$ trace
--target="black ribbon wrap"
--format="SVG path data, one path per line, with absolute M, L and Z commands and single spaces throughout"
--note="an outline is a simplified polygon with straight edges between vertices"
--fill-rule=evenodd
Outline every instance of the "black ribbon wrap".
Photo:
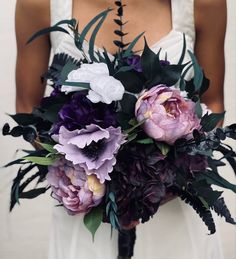
M 136 228 L 132 228 L 134 229 L 126 230 L 121 230 L 119 231 L 118 240 L 118 248 L 119 252 L 118 259 L 131 259 L 134 253 L 134 248 L 136 237 Z

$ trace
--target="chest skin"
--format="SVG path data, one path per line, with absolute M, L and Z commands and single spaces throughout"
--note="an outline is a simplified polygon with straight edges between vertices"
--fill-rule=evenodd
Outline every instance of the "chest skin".
M 131 42 L 136 36 L 142 32 L 145 32 L 145 36 L 148 42 L 149 46 L 151 46 L 157 42 L 172 30 L 172 23 L 171 0 L 124 0 L 122 4 L 127 4 L 124 8 L 124 15 L 123 20 L 124 22 L 128 21 L 124 28 L 124 32 L 128 33 L 124 38 L 125 43 Z M 112 41 L 120 38 L 114 35 L 114 30 L 119 29 L 118 25 L 114 23 L 113 19 L 117 19 L 116 12 L 116 7 L 113 0 L 99 0 L 93 1 L 77 0 L 73 0 L 73 5 L 72 16 L 79 21 L 80 32 L 88 22 L 99 13 L 109 7 L 113 9 L 109 14 L 98 34 L 95 43 L 97 47 L 101 47 L 105 46 L 109 53 L 116 53 L 117 48 Z M 136 51 L 141 51 L 144 45 L 144 41 L 142 38 L 136 45 L 134 49 Z M 88 40 L 91 34 L 89 32 L 87 38 Z

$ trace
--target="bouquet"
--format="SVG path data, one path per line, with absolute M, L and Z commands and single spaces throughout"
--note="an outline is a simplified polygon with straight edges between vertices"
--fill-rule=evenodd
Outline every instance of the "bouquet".
M 84 223 L 93 236 L 102 222 L 108 223 L 119 232 L 119 256 L 132 257 L 135 238 L 135 226 L 140 222 L 145 223 L 157 213 L 159 207 L 167 195 L 178 196 L 195 210 L 209 229 L 210 235 L 216 231 L 212 215 L 213 211 L 230 223 L 236 224 L 225 204 L 221 191 L 214 190 L 214 185 L 236 192 L 236 186 L 225 180 L 218 172 L 219 167 L 225 166 L 226 160 L 236 172 L 235 153 L 232 148 L 223 142 L 226 138 L 236 139 L 236 124 L 221 128 L 217 126 L 224 117 L 224 113 L 220 114 L 213 113 L 200 103 L 201 95 L 208 89 L 209 83 L 193 54 L 186 49 L 185 37 L 183 34 L 183 48 L 178 64 L 171 64 L 168 60 L 168 52 L 165 60 L 160 60 L 160 51 L 156 54 L 151 50 L 146 42 L 141 56 L 133 51 L 134 46 L 144 33 L 139 34 L 131 43 L 125 43 L 122 18 L 124 7 L 120 1 L 116 1 L 118 19 L 113 20 L 120 28 L 114 32 L 121 39 L 114 42 L 118 49 L 116 54 L 112 56 L 105 49 L 97 51 L 94 45 L 97 33 L 111 9 L 107 9 L 92 19 L 81 32 L 75 19 L 64 20 L 33 35 L 29 42 L 46 33 L 57 31 L 73 36 L 75 46 L 83 55 L 84 59 L 78 60 L 64 53 L 56 54 L 49 69 L 42 78 L 50 83 L 53 89 L 49 97 L 43 98 L 39 106 L 34 108 L 32 114 L 16 114 L 10 116 L 18 125 L 12 128 L 6 123 L 3 128 L 3 135 L 22 136 L 25 140 L 39 147 L 35 150 L 24 150 L 25 156 L 9 163 L 6 167 L 19 164 L 20 166 L 12 185 L 10 211 L 22 199 L 32 199 L 50 190 L 51 196 L 59 202 L 71 216 L 81 213 L 84 215 Z M 95 27 L 88 42 L 88 52 L 84 48 L 86 34 Z M 194 69 L 194 77 L 189 81 L 184 79 L 190 69 Z M 191 58 L 191 62 L 182 64 L 187 51 Z M 29 185 L 36 181 L 34 189 L 29 189 Z M 219 159 L 215 158 L 215 152 L 222 154 Z

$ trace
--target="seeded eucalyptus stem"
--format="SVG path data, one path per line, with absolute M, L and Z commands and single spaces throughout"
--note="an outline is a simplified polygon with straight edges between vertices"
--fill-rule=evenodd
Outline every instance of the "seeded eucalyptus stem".
M 118 0 L 120 1 L 115 1 L 115 5 L 117 6 L 117 13 L 118 19 L 114 19 L 114 21 L 119 27 L 119 29 L 114 31 L 115 35 L 120 37 L 120 40 L 115 40 L 114 43 L 118 48 L 118 55 L 119 59 L 122 59 L 123 54 L 125 47 L 129 44 L 125 44 L 124 41 L 124 36 L 128 34 L 126 33 L 124 33 L 123 30 L 125 24 L 123 21 L 123 10 L 125 6 L 122 1 L 123 0 Z

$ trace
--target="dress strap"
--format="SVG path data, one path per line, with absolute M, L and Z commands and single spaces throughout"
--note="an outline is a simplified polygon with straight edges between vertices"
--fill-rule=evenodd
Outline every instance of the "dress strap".
M 195 42 L 195 32 L 194 13 L 194 0 L 173 0 L 171 1 L 172 5 L 172 19 L 173 29 L 184 33 L 188 36 Z
M 50 0 L 50 12 L 51 26 L 52 26 L 58 22 L 58 21 L 66 19 L 70 19 L 72 18 L 72 14 L 73 0 Z M 50 35 L 51 42 L 54 54 L 61 41 L 65 36 L 65 34 L 60 32 L 52 32 Z

